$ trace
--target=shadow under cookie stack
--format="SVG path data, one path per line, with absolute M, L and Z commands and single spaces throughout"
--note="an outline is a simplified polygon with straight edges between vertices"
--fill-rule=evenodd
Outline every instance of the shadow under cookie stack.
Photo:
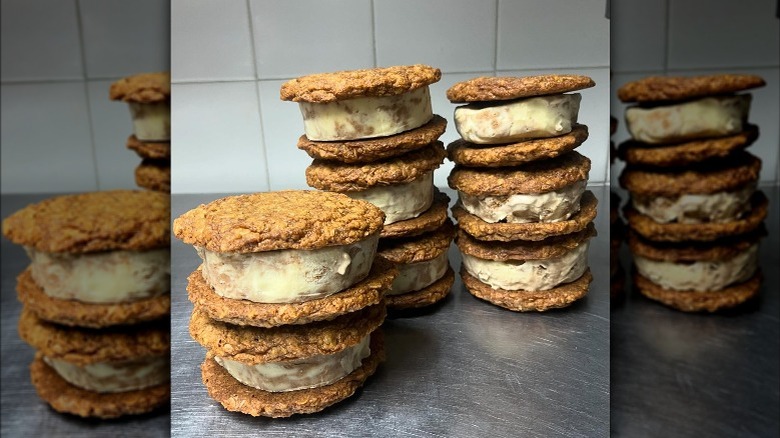
M 201 367 L 203 381 L 210 395 L 227 409 L 255 416 L 280 417 L 317 412 L 352 395 L 377 368 L 384 355 L 383 337 L 379 328 L 385 317 L 384 293 L 389 290 L 398 271 L 389 262 L 374 256 L 385 215 L 372 204 L 335 193 L 312 191 L 284 191 L 225 197 L 191 210 L 174 220 L 174 234 L 183 241 L 194 246 L 203 262 L 189 277 L 187 289 L 194 308 L 190 323 L 190 335 L 209 351 Z
M 171 178 L 170 157 L 170 73 L 164 72 L 140 74 L 121 79 L 111 85 L 109 95 L 112 100 L 123 101 L 128 104 L 132 118 L 134 132 L 127 140 L 126 146 L 137 153 L 143 160 L 135 170 L 135 181 L 138 186 L 150 190 L 170 193 Z
M 306 151 L 315 161 L 306 169 L 307 185 L 319 190 L 342 193 L 352 198 L 368 201 L 381 209 L 386 217 L 380 237 L 378 255 L 395 263 L 400 273 L 386 297 L 388 309 L 420 308 L 439 302 L 449 294 L 454 280 L 447 253 L 454 234 L 454 227 L 448 216 L 449 198 L 434 187 L 432 172 L 441 165 L 446 154 L 439 138 L 445 131 L 446 119 L 432 113 L 429 86 L 441 78 L 440 70 L 424 65 L 412 65 L 318 74 L 301 77 L 284 83 L 280 92 L 281 100 L 298 102 L 303 118 L 305 134 L 298 140 L 298 147 Z
M 17 295 L 23 306 L 18 327 L 20 337 L 37 350 L 34 361 L 30 366 L 31 380 L 39 396 L 56 411 L 86 417 L 108 418 L 145 413 L 167 407 L 170 396 L 170 303 L 169 196 L 152 191 L 108 191 L 56 197 L 26 207 L 3 220 L 3 233 L 9 240 L 24 247 L 32 263 L 17 279 Z
M 576 123 L 582 95 L 570 92 L 594 86 L 591 77 L 571 75 L 547 75 L 527 77 L 481 77 L 455 84 L 446 92 L 450 102 L 466 104 L 455 109 L 455 124 L 461 139 L 448 145 L 448 158 L 456 163 L 448 179 L 450 187 L 458 191 L 459 199 L 452 211 L 458 223 L 456 243 L 464 258 L 460 272 L 465 287 L 474 296 L 513 311 L 543 311 L 567 306 L 586 295 L 592 278 L 587 260 L 588 241 L 595 233 L 596 199 L 592 192 L 586 190 L 590 160 L 573 150 L 588 138 L 588 127 Z
M 620 184 L 630 192 L 631 197 L 624 211 L 629 227 L 628 244 L 633 256 L 633 280 L 635 288 L 646 297 L 682 311 L 714 311 L 734 307 L 759 294 L 761 278 L 758 260 L 758 243 L 766 233 L 763 221 L 767 213 L 767 197 L 756 189 L 761 166 L 761 160 L 744 150 L 758 137 L 758 128 L 747 123 L 751 94 L 738 92 L 765 85 L 759 76 L 726 74 L 694 77 L 650 77 L 626 84 L 618 90 L 618 96 L 623 102 L 636 104 L 625 109 L 626 126 L 633 138 L 619 145 L 619 156 L 628 163 L 620 177 Z

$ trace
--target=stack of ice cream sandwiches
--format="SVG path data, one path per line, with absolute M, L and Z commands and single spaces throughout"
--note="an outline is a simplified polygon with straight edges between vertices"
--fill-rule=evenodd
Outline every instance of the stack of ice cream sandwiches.
M 365 200 L 379 207 L 386 215 L 379 243 L 379 255 L 397 264 L 400 273 L 387 295 L 388 308 L 399 309 L 424 307 L 438 302 L 448 295 L 454 280 L 454 273 L 449 265 L 447 251 L 454 235 L 454 227 L 448 217 L 448 197 L 434 189 L 433 171 L 441 165 L 446 154 L 442 143 L 437 140 L 445 131 L 446 119 L 432 113 L 429 85 L 438 81 L 441 76 L 439 69 L 424 65 L 410 65 L 309 75 L 289 81 L 281 86 L 280 99 L 298 102 L 303 117 L 305 134 L 298 140 L 298 147 L 306 151 L 314 160 L 306 171 L 308 185 L 319 190 L 342 193 L 354 199 Z
M 567 306 L 586 295 L 592 278 L 587 261 L 588 241 L 595 234 L 596 198 L 586 187 L 591 160 L 573 150 L 588 138 L 587 127 L 576 122 L 582 95 L 572 92 L 596 85 L 590 77 L 571 75 L 545 75 L 528 77 L 480 77 L 455 84 L 446 92 L 450 102 L 466 104 L 455 108 L 454 121 L 461 138 L 447 146 L 448 157 L 457 164 L 448 177 L 449 186 L 458 192 L 459 200 L 452 210 L 458 226 L 456 243 L 462 254 L 461 276 L 468 291 L 476 297 L 513 311 L 543 311 Z
M 3 234 L 16 244 L 23 245 L 32 263 L 17 279 L 18 299 L 24 304 L 18 327 L 21 338 L 37 350 L 30 368 L 32 383 L 40 397 L 57 411 L 85 417 L 111 418 L 149 412 L 167 406 L 170 396 L 170 336 L 169 323 L 170 305 L 169 196 L 151 191 L 108 191 L 56 197 L 26 207 L 3 220 Z
M 610 295 L 612 299 L 622 297 L 626 280 L 625 271 L 621 263 L 619 255 L 623 242 L 625 238 L 626 228 L 625 224 L 620 216 L 620 210 L 621 198 L 615 191 L 611 190 L 610 193 Z M 617 151 L 614 142 L 610 141 L 610 165 L 613 165 L 617 155 Z M 618 122 L 616 118 L 610 116 L 610 136 L 614 135 L 617 129 Z
M 280 417 L 317 412 L 352 395 L 377 368 L 384 355 L 382 332 L 378 329 L 385 317 L 384 293 L 390 289 L 397 272 L 392 264 L 375 256 L 385 214 L 372 204 L 335 193 L 315 191 L 283 191 L 226 197 L 190 210 L 174 221 L 174 234 L 183 241 L 194 246 L 202 260 L 201 266 L 189 276 L 187 289 L 194 308 L 190 323 L 191 336 L 209 351 L 201 367 L 203 381 L 210 395 L 227 409 L 255 416 Z
M 125 102 L 129 105 L 133 123 L 133 134 L 128 137 L 126 144 L 127 148 L 133 150 L 141 157 L 142 161 L 136 168 L 135 173 L 136 184 L 141 188 L 169 193 L 171 177 L 170 164 L 170 74 L 166 72 L 135 75 L 121 79 L 113 83 L 110 88 L 110 99 Z
M 628 163 L 620 177 L 620 184 L 630 192 L 631 198 L 624 211 L 629 226 L 628 245 L 633 255 L 634 267 L 633 279 L 636 289 L 647 297 L 682 311 L 714 311 L 739 305 L 759 293 L 761 280 L 758 258 L 758 242 L 765 233 L 763 223 L 767 210 L 767 200 L 763 193 L 756 190 L 762 161 L 744 150 L 759 136 L 757 126 L 747 124 L 751 95 L 742 91 L 765 85 L 763 79 L 753 75 L 724 74 L 692 77 L 650 77 L 626 84 L 618 90 L 618 97 L 624 102 L 635 104 L 626 108 L 625 121 L 632 138 L 619 146 L 619 156 Z

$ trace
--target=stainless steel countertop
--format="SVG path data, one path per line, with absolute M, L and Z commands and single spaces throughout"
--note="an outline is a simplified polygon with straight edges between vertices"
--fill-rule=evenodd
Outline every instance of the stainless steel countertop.
M 15 291 L 16 277 L 30 262 L 23 249 L 4 238 L 0 238 L 0 255 L 2 259 L 2 289 L 0 321 L 0 385 L 2 389 L 0 397 L 0 435 L 5 438 L 22 437 L 164 437 L 170 436 L 170 418 L 166 412 L 106 421 L 83 419 L 77 416 L 60 414 L 53 410 L 38 397 L 30 381 L 29 366 L 34 356 L 34 350 L 18 337 L 17 326 L 21 305 L 17 300 Z M 4 218 L 27 205 L 55 195 L 2 195 L 0 215 Z
M 649 300 L 636 293 L 631 293 L 613 306 L 611 317 L 611 423 L 612 435 L 624 437 L 780 437 L 780 424 L 778 417 L 780 410 L 780 314 L 778 273 L 780 265 L 780 226 L 778 187 L 761 187 L 770 199 L 770 214 L 765 222 L 770 235 L 761 243 L 760 256 L 765 279 L 759 299 L 743 308 L 721 314 L 687 314 L 673 310 Z M 624 268 L 630 267 L 630 256 L 625 245 L 621 256 Z M 621 195 L 624 204 L 627 198 L 624 191 Z
M 194 250 L 178 241 L 173 242 L 172 385 L 172 435 L 177 437 L 258 435 L 267 436 L 358 436 L 473 437 L 477 436 L 580 437 L 607 436 L 609 420 L 609 285 L 608 206 L 606 201 L 600 204 L 596 225 L 601 237 L 594 239 L 589 255 L 590 265 L 595 279 L 588 296 L 568 309 L 543 313 L 518 314 L 478 300 L 467 293 L 458 278 L 450 297 L 429 314 L 390 319 L 384 325 L 387 348 L 387 360 L 356 396 L 314 415 L 272 420 L 228 412 L 208 396 L 201 379 L 199 366 L 206 351 L 190 338 L 187 327 L 192 306 L 185 296 L 186 276 L 200 264 Z M 221 196 L 213 195 L 177 195 L 173 197 L 173 216 Z M 458 270 L 460 258 L 454 246 L 450 249 L 451 264 Z M 606 187 L 593 187 L 594 192 L 600 200 L 608 200 Z

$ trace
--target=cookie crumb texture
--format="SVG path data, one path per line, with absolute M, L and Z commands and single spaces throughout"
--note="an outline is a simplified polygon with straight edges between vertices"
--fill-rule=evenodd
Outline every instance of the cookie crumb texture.
M 192 209 L 175 220 L 173 228 L 175 236 L 188 244 L 203 247 L 210 251 L 247 253 L 285 249 L 314 249 L 336 245 L 346 245 L 365 239 L 381 230 L 385 214 L 378 208 L 368 202 L 352 199 L 343 194 L 314 191 L 279 191 L 226 197 Z
M 315 74 L 294 79 L 283 84 L 280 91 L 280 99 L 287 101 L 318 103 L 325 103 L 359 97 L 372 96 L 390 96 L 397 95 L 429 85 L 438 81 L 441 77 L 441 71 L 437 68 L 419 64 L 407 66 L 399 66 Z
M 458 83 L 449 88 L 446 93 L 448 99 L 453 103 L 511 100 L 526 97 L 555 94 L 578 90 L 595 86 L 595 82 L 590 77 L 579 75 L 541 75 L 537 76 L 517 77 L 479 77 Z
M 764 86 L 765 82 L 761 76 L 736 74 L 722 74 L 718 75 L 709 75 L 685 77 L 659 76 L 654 76 L 627 83 L 618 89 L 618 98 L 624 102 L 635 102 L 639 103 L 652 102 L 675 101 L 699 97 L 731 93 L 748 89 Z
M 763 276 L 759 270 L 750 279 L 745 282 L 730 286 L 718 291 L 681 291 L 665 289 L 639 274 L 634 267 L 633 280 L 637 290 L 646 297 L 678 310 L 686 312 L 714 312 L 739 306 L 759 294 Z
M 170 72 L 160 72 L 158 73 L 148 73 L 136 75 L 124 78 L 117 81 L 112 84 L 109 91 L 109 96 L 111 100 L 119 100 L 127 102 L 142 103 L 152 103 L 170 100 Z
M 3 234 L 14 243 L 35 248 L 40 251 L 54 253 L 62 252 L 81 253 L 114 250 L 143 250 L 168 246 L 170 241 L 170 197 L 166 194 L 149 191 L 114 190 L 55 197 L 26 207 L 3 220 Z

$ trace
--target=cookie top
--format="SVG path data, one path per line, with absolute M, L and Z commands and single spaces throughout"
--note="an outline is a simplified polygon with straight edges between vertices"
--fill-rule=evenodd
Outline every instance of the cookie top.
M 385 215 L 380 209 L 365 201 L 354 200 L 343 194 L 314 191 L 281 191 L 231 196 L 203 204 L 185 213 L 174 221 L 173 230 L 176 237 L 189 244 L 205 248 L 214 252 L 235 252 L 242 253 L 289 249 L 315 249 L 329 246 L 350 244 L 365 239 L 381 230 Z
M 292 360 L 314 356 L 334 354 L 355 345 L 381 325 L 386 315 L 385 304 L 377 304 L 358 311 L 346 314 L 329 321 L 321 321 L 303 325 L 266 328 L 247 326 L 238 326 L 211 319 L 201 310 L 195 309 L 190 320 L 190 335 L 199 343 L 205 347 L 214 355 L 248 364 L 254 364 Z
M 447 120 L 435 114 L 430 121 L 421 127 L 395 135 L 364 140 L 340 141 L 333 141 L 323 142 L 310 140 L 304 135 L 299 138 L 297 147 L 305 151 L 314 159 L 336 161 L 344 163 L 368 163 L 400 155 L 410 151 L 422 148 L 437 140 L 445 131 Z
M 531 162 L 521 166 L 483 169 L 479 168 L 469 168 L 458 165 L 453 169 L 448 178 L 448 184 L 452 188 L 473 196 L 497 196 L 524 193 L 543 193 L 557 190 L 570 185 L 578 181 L 587 180 L 591 164 L 591 160 L 575 151 L 572 151 L 553 159 Z
M 84 365 L 102 362 L 110 362 L 164 355 L 168 355 L 170 350 L 170 331 L 168 322 L 111 328 L 93 329 L 66 327 L 41 320 L 25 307 L 21 313 L 18 325 L 19 334 L 22 339 L 46 356 L 67 361 L 79 365 Z
M 416 236 L 436 229 L 444 223 L 448 219 L 449 215 L 448 209 L 450 198 L 445 194 L 439 191 L 438 188 L 434 187 L 434 197 L 433 202 L 430 208 L 415 218 L 408 219 L 384 225 L 379 239 L 387 239 Z
M 654 76 L 627 83 L 618 89 L 618 98 L 624 102 L 634 102 L 639 103 L 652 102 L 675 101 L 714 95 L 730 93 L 763 86 L 765 82 L 761 76 L 740 74 L 720 74 L 710 75 L 682 77 L 662 76 Z
M 439 256 L 448 249 L 453 238 L 456 230 L 451 220 L 447 219 L 445 223 L 437 229 L 431 232 L 421 235 L 412 237 L 395 239 L 381 239 L 377 251 L 377 255 L 396 263 L 410 264 L 434 259 Z
M 761 160 L 746 152 L 742 151 L 731 155 L 727 159 L 703 163 L 685 168 L 655 168 L 632 166 L 627 166 L 621 174 L 619 180 L 621 185 L 633 194 L 648 196 L 663 196 L 672 197 L 684 194 L 706 194 L 739 189 L 758 180 L 761 167 Z
M 128 137 L 126 144 L 127 148 L 136 152 L 141 158 L 162 159 L 170 160 L 170 142 L 153 142 L 141 141 L 133 134 Z
M 140 187 L 150 190 L 166 193 L 170 193 L 171 187 L 171 170 L 169 160 L 160 160 L 145 158 L 136 168 L 134 173 L 136 184 Z
M 160 72 L 158 73 L 148 73 L 135 75 L 118 80 L 111 85 L 109 95 L 111 100 L 121 100 L 126 102 L 141 103 L 153 103 L 166 101 L 170 100 L 170 72 Z
M 541 75 L 537 76 L 517 77 L 479 77 L 457 83 L 448 89 L 446 93 L 447 98 L 453 103 L 511 100 L 526 97 L 563 93 L 587 88 L 595 86 L 595 82 L 590 77 L 579 75 Z
M 316 160 L 306 169 L 307 184 L 315 189 L 342 192 L 365 190 L 377 186 L 407 183 L 417 179 L 439 167 L 447 154 L 441 142 L 437 141 L 424 148 L 413 151 L 400 156 L 385 160 L 361 164 L 349 164 L 332 161 Z
M 554 236 L 538 241 L 527 241 L 521 240 L 505 242 L 486 242 L 475 239 L 462 230 L 458 231 L 456 243 L 461 252 L 482 259 L 505 262 L 510 261 L 543 260 L 558 257 L 570 251 L 597 234 L 594 224 L 590 222 L 584 229 L 574 233 L 558 236 Z
M 377 97 L 399 95 L 431 84 L 441 80 L 441 71 L 437 68 L 420 64 L 415 65 L 385 67 L 308 75 L 291 80 L 283 84 L 280 90 L 280 99 L 287 101 L 318 103 L 324 103 L 360 97 L 371 96 Z
M 528 140 L 514 143 L 498 145 L 477 145 L 462 139 L 458 139 L 447 146 L 448 158 L 458 164 L 471 167 L 496 167 L 517 166 L 529 162 L 557 157 L 571 151 L 583 143 L 588 137 L 588 129 L 586 125 L 575 124 L 569 133 L 555 137 Z
M 646 239 L 634 231 L 628 233 L 627 242 L 632 254 L 654 260 L 678 262 L 683 263 L 690 262 L 727 260 L 731 259 L 759 242 L 762 237 L 766 236 L 767 232 L 765 226 L 760 226 L 754 230 L 742 235 L 730 236 L 710 242 L 693 242 L 689 241 L 677 242 L 654 242 Z
M 83 253 L 113 250 L 145 250 L 169 246 L 170 237 L 170 198 L 167 194 L 145 191 L 113 190 L 55 197 L 27 206 L 3 220 L 2 229 L 5 236 L 16 244 L 33 247 L 40 251 L 55 253 Z

